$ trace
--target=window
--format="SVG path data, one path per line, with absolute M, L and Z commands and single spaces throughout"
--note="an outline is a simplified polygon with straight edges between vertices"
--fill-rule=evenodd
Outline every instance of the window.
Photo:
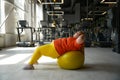
M 19 19 L 24 19 L 24 10 L 23 12 L 24 8 L 24 1 L 26 0 L 15 0 L 14 3 L 8 1 L 0 0 L 0 33 L 4 34 L 5 32 L 5 26 L 4 21 L 5 23 L 6 18 L 9 13 L 7 14 L 5 14 L 5 9 L 9 9 L 4 6 L 9 4 L 5 3 L 7 2 L 10 3 L 16 6 L 16 10 L 15 8 L 16 12 L 16 17 L 15 15 L 16 19 L 21 20 Z
M 16 14 L 18 15 L 16 15 L 18 20 L 20 20 L 24 19 L 24 10 L 23 12 L 24 8 L 24 4 L 25 0 L 15 0 L 15 2 L 14 2 L 17 7 L 16 10 Z
M 0 1 L 0 25 L 1 23 L 1 0 Z
M 4 6 L 4 1 L 2 0 L 0 0 L 0 33 L 5 33 L 5 25 L 3 23 L 5 19 Z

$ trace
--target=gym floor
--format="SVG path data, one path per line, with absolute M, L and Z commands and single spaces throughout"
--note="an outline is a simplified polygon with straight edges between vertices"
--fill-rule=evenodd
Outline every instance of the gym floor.
M 85 61 L 84 68 L 77 70 L 66 70 L 59 68 L 59 67 L 56 62 L 56 59 L 52 59 L 47 57 L 43 57 L 39 60 L 39 64 L 35 65 L 36 70 L 24 70 L 22 69 L 28 61 L 30 57 L 31 56 L 33 51 L 34 51 L 35 47 L 13 47 L 15 48 L 4 49 L 1 51 L 0 52 L 0 80 L 120 80 L 120 54 L 119 54 L 112 52 L 112 48 L 85 48 Z

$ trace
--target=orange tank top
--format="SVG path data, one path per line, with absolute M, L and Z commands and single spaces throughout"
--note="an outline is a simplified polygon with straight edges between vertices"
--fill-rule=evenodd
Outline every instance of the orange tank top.
M 84 46 L 84 42 L 83 44 L 77 44 L 76 42 L 76 38 L 70 37 L 66 38 L 61 38 L 54 40 L 54 44 L 55 48 L 59 55 L 62 55 L 66 52 L 71 51 L 79 50 Z

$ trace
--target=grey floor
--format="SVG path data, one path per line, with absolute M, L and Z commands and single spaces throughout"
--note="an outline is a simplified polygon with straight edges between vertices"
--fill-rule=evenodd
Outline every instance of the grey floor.
M 120 80 L 120 54 L 114 53 L 111 48 L 85 48 L 85 62 L 84 67 L 83 69 L 75 70 L 66 70 L 59 68 L 59 67 L 56 62 L 56 59 L 52 59 L 47 57 L 43 57 L 39 60 L 39 64 L 34 66 L 37 69 L 33 70 L 24 70 L 22 69 L 24 66 L 28 61 L 31 55 L 35 48 L 30 47 L 24 48 L 20 47 L 14 47 L 16 48 L 4 49 L 1 51 L 0 52 L 0 80 Z

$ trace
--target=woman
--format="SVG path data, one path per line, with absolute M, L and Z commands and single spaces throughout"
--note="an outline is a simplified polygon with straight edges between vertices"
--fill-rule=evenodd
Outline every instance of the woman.
M 35 64 L 39 58 L 43 55 L 44 56 L 48 56 L 52 58 L 57 58 L 69 51 L 75 51 L 80 50 L 84 48 L 84 33 L 81 31 L 76 32 L 72 37 L 65 38 L 61 38 L 54 40 L 49 44 L 41 45 L 43 46 L 38 46 L 34 52 L 29 62 L 24 68 L 26 70 L 33 70 L 34 68 L 33 64 Z

